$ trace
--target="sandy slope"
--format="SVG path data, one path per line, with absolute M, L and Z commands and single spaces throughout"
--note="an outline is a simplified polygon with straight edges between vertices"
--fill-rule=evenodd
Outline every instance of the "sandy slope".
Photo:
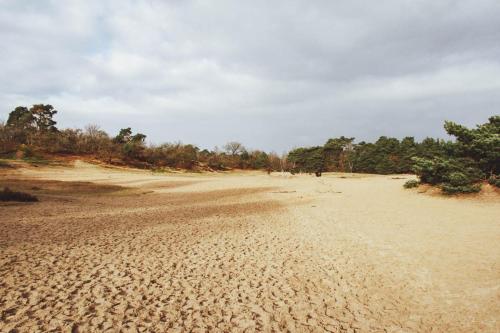
M 238 331 L 354 332 L 498 332 L 500 328 L 500 201 L 497 195 L 476 199 L 443 198 L 401 189 L 405 180 L 384 176 L 353 177 L 335 174 L 317 178 L 305 175 L 290 177 L 253 173 L 222 175 L 154 175 L 148 172 L 112 170 L 78 162 L 74 168 L 50 168 L 20 169 L 1 174 L 0 183 L 37 192 L 42 202 L 34 204 L 0 204 L 0 330 L 89 332 Z

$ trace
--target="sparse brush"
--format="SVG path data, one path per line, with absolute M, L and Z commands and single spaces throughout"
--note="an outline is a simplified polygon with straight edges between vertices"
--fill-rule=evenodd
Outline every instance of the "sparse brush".
M 10 188 L 6 187 L 1 191 L 0 192 L 0 201 L 8 201 L 29 202 L 37 202 L 38 198 L 28 193 L 23 192 L 13 191 Z
M 407 189 L 414 188 L 418 187 L 420 184 L 420 182 L 414 179 L 410 180 L 409 180 L 402 186 Z

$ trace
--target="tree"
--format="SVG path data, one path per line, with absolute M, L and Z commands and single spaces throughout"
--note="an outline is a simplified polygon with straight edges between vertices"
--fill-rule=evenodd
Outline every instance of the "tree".
M 392 174 L 398 172 L 399 156 L 398 154 L 399 150 L 399 139 L 382 136 L 375 143 L 376 149 L 375 148 L 376 160 L 377 160 L 375 168 L 376 173 L 383 174 Z
M 28 143 L 30 136 L 35 129 L 33 116 L 27 107 L 19 106 L 9 113 L 9 116 L 5 125 L 5 135 L 8 135 L 10 137 L 10 141 L 15 144 L 23 144 Z
M 355 146 L 351 141 L 344 146 L 343 153 L 343 165 L 347 165 L 349 169 L 349 172 L 353 173 L 355 158 Z
M 132 135 L 132 131 L 130 127 L 126 128 L 124 128 L 120 129 L 119 133 L 114 139 L 113 137 L 113 142 L 120 144 L 124 144 L 130 141 Z
M 326 142 L 323 148 L 325 155 L 325 162 L 327 170 L 336 171 L 346 171 L 347 167 L 352 173 L 353 159 L 353 145 L 354 137 L 349 138 L 342 136 L 340 138 L 336 138 L 330 139 Z
M 446 121 L 444 127 L 447 133 L 456 137 L 456 155 L 460 157 L 467 157 L 472 159 L 477 163 L 479 168 L 484 172 L 490 175 L 500 174 L 500 116 L 494 116 L 489 118 L 488 123 L 479 125 L 474 129 L 469 129 L 464 126 L 452 122 Z
M 33 114 L 29 111 L 27 107 L 18 106 L 14 110 L 9 113 L 8 119 L 5 126 L 15 129 L 25 131 L 34 130 L 34 119 Z
M 0 121 L 0 153 L 6 153 L 14 149 L 12 149 L 14 145 L 11 139 L 10 132 L 9 128 L 7 127 L 5 122 L 3 121 L 4 120 Z
M 283 156 L 279 156 L 276 152 L 272 152 L 268 155 L 269 163 L 269 167 L 271 170 L 278 171 L 284 171 L 287 169 L 286 160 L 286 154 L 283 154 Z
M 131 142 L 139 143 L 143 144 L 147 136 L 141 133 L 136 133 L 138 134 L 133 135 L 130 139 Z
M 414 168 L 421 182 L 439 186 L 447 194 L 479 192 L 481 186 L 480 181 L 487 178 L 496 179 L 500 169 L 500 116 L 489 117 L 488 123 L 479 125 L 474 129 L 469 129 L 461 125 L 447 121 L 444 126 L 448 134 L 456 137 L 456 142 L 448 142 L 440 144 L 441 151 L 434 155 L 422 157 L 414 157 Z
M 223 147 L 224 149 L 229 155 L 234 156 L 235 156 L 245 151 L 245 149 L 243 145 L 241 143 L 233 141 L 234 142 L 229 142 Z
M 83 134 L 82 135 L 82 149 L 87 153 L 100 154 L 104 154 L 108 156 L 111 149 L 110 144 L 110 139 L 107 133 L 101 129 L 98 125 L 90 124 L 85 127 Z
M 38 146 L 52 147 L 54 137 L 50 135 L 58 131 L 55 126 L 56 122 L 52 117 L 58 112 L 51 105 L 35 104 L 29 110 L 27 107 L 19 106 L 14 109 L 10 114 L 6 124 L 11 131 L 13 140 L 19 144 L 27 144 L 32 145 L 37 138 L 40 141 Z
M 412 158 L 417 155 L 417 144 L 415 141 L 414 137 L 405 137 L 400 141 L 398 156 L 399 154 L 398 173 L 412 173 L 413 162 Z
M 249 166 L 253 169 L 267 169 L 270 165 L 268 154 L 262 151 L 257 151 L 257 150 L 252 152 L 250 156 L 251 160 L 251 162 Z
M 322 146 L 315 146 L 317 147 L 303 148 L 297 148 L 289 152 L 287 159 L 292 165 L 292 172 L 306 172 L 311 173 L 313 172 L 321 174 L 325 169 L 325 155 Z
M 30 109 L 36 129 L 40 132 L 57 132 L 57 128 L 55 126 L 57 122 L 52 118 L 58 111 L 54 109 L 52 105 L 46 104 L 48 105 L 40 104 L 35 104 Z

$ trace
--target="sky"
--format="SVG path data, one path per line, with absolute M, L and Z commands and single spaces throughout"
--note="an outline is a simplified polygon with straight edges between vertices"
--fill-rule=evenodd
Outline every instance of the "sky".
M 9 112 L 19 105 L 52 104 L 59 112 L 56 117 L 60 128 L 97 124 L 112 135 L 125 126 L 146 134 L 150 143 L 180 141 L 206 148 L 220 147 L 229 141 L 239 141 L 249 148 L 283 152 L 294 147 L 323 144 L 328 138 L 343 135 L 370 142 L 381 136 L 447 137 L 442 127 L 445 119 L 471 126 L 486 122 L 488 117 L 500 113 L 500 0 L 389 0 L 369 1 L 297 0 L 207 1 L 173 0 L 169 1 L 93 0 L 42 1 L 0 0 L 0 119 L 6 120 Z

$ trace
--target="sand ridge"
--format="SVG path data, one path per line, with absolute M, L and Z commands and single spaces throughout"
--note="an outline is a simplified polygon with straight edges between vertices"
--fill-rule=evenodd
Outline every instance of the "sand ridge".
M 144 172 L 108 169 L 79 162 L 74 167 L 19 169 L 2 176 L 2 181 L 11 185 L 36 187 L 42 202 L 35 204 L 2 204 L 0 229 L 0 331 L 145 332 L 287 332 L 499 332 L 500 290 L 499 201 L 441 199 L 400 188 L 405 180 L 382 176 L 326 175 L 322 178 L 256 173 L 217 175 L 161 175 Z

